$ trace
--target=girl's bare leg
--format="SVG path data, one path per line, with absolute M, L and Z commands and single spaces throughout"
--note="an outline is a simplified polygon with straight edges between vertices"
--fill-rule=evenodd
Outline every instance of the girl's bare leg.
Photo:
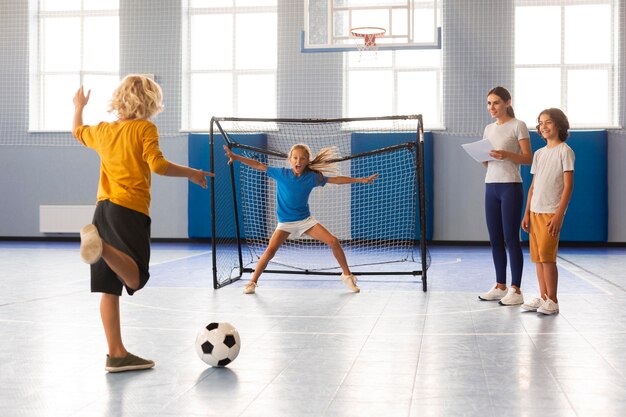
M 289 237 L 290 233 L 277 229 L 273 234 L 265 251 L 259 260 L 254 271 L 251 281 L 255 283 L 257 282 L 261 274 L 263 273 L 269 262 L 275 255 L 278 250 L 285 240 Z
M 338 262 L 344 274 L 349 275 L 351 274 L 345 254 L 338 239 L 322 225 L 319 223 L 306 231 L 306 234 L 324 243 L 330 247 L 334 256 Z

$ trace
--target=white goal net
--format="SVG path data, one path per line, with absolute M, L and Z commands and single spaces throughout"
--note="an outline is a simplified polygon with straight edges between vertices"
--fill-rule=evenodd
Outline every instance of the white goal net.
M 222 147 L 226 145 L 236 153 L 274 167 L 289 167 L 288 152 L 295 143 L 308 144 L 314 156 L 322 148 L 335 147 L 337 175 L 356 177 L 379 176 L 373 183 L 333 184 L 315 188 L 309 197 L 309 205 L 313 216 L 340 240 L 352 272 L 358 275 L 372 274 L 383 275 L 422 275 L 423 281 L 428 263 L 424 240 L 421 236 L 420 220 L 425 216 L 420 209 L 420 170 L 423 164 L 420 154 L 420 118 L 416 116 L 395 116 L 386 118 L 299 120 L 214 118 L 211 139 L 213 153 L 223 153 Z M 235 161 L 231 169 L 231 179 L 217 178 L 219 182 L 230 182 L 232 198 L 225 198 L 219 190 L 213 190 L 215 209 L 212 218 L 214 230 L 214 276 L 216 288 L 225 285 L 254 270 L 256 263 L 265 250 L 277 224 L 276 207 L 276 183 L 264 172 Z M 266 272 L 305 274 L 341 274 L 340 269 L 330 249 L 323 243 L 304 235 L 298 238 L 290 238 L 283 244 L 267 267 Z M 229 221 L 235 225 L 229 231 L 218 229 Z M 422 266 L 423 252 L 426 256 Z

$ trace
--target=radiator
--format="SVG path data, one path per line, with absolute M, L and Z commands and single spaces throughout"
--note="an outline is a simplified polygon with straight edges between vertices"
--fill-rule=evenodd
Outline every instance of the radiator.
M 95 205 L 41 205 L 39 209 L 39 231 L 42 233 L 78 233 L 85 224 L 91 223 L 93 215 L 95 209 Z

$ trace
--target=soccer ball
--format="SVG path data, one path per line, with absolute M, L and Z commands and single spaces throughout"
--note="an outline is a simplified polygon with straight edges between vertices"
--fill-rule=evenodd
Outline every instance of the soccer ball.
M 241 342 L 238 331 L 230 324 L 226 322 L 217 323 L 213 322 L 200 329 L 196 338 L 196 351 L 199 357 L 207 364 L 214 367 L 222 367 L 226 366 L 234 360 L 239 354 Z

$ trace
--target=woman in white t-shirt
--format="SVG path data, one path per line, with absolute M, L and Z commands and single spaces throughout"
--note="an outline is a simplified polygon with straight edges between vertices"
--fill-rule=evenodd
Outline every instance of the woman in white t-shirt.
M 494 159 L 484 163 L 487 167 L 485 195 L 485 206 L 486 218 L 496 275 L 496 284 L 486 293 L 479 295 L 480 300 L 499 300 L 500 305 L 521 305 L 524 301 L 520 288 L 523 266 L 523 256 L 519 234 L 522 216 L 524 197 L 519 165 L 532 163 L 532 154 L 527 125 L 516 118 L 511 103 L 511 96 L 508 90 L 498 85 L 487 93 L 487 109 L 496 121 L 485 127 L 483 138 L 491 142 L 493 149 L 489 154 Z M 507 250 L 511 272 L 511 285 L 507 290 Z

